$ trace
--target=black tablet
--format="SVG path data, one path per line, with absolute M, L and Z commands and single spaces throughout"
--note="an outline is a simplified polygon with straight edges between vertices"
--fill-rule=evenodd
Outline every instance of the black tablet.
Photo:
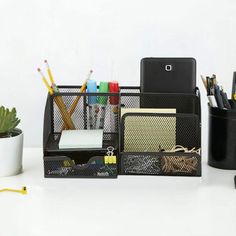
M 193 58 L 143 58 L 141 61 L 141 80 L 140 82 L 141 92 L 168 93 L 195 93 L 196 81 L 196 60 Z

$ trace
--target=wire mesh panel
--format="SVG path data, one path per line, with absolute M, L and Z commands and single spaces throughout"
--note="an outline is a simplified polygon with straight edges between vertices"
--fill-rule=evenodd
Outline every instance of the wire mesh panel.
M 122 117 L 121 128 L 121 152 L 157 152 L 163 149 L 168 150 L 172 149 L 176 145 L 180 145 L 190 149 L 195 147 L 198 148 L 200 147 L 200 143 L 199 120 L 197 115 L 191 114 L 178 114 L 138 113 L 127 113 Z
M 62 95 L 59 94 L 53 97 L 53 114 L 52 118 L 53 130 L 54 133 L 60 133 L 63 129 L 67 129 L 65 126 L 65 114 L 63 114 L 62 109 L 66 110 L 66 117 L 69 113 L 69 117 L 75 128 L 69 128 L 72 129 L 90 129 L 90 107 L 92 107 L 93 111 L 94 126 L 93 129 L 100 129 L 99 124 L 101 121 L 101 113 L 102 111 L 104 116 L 103 119 L 103 125 L 102 127 L 105 133 L 113 132 L 118 133 L 118 125 L 119 121 L 118 110 L 119 105 L 113 105 L 108 102 L 107 105 L 101 105 L 97 104 L 89 105 L 88 100 L 91 95 L 87 94 L 87 93 L 76 96 L 71 96 L 73 95 L 63 93 Z M 73 110 L 72 108 L 73 104 L 76 100 L 78 96 L 81 96 Z M 103 95 L 97 94 L 96 97 L 106 97 Z M 109 101 L 110 97 L 107 93 L 107 100 Z M 60 103 L 57 102 L 60 98 Z M 60 105 L 63 104 L 63 106 Z
M 177 94 L 171 93 L 173 94 L 159 93 L 139 93 L 138 94 L 137 89 L 132 90 L 132 89 L 123 90 L 126 92 L 121 91 L 121 107 L 134 108 L 175 108 L 177 113 L 194 113 L 200 115 L 200 98 L 198 95 L 192 94 Z M 199 92 L 196 93 L 199 94 Z

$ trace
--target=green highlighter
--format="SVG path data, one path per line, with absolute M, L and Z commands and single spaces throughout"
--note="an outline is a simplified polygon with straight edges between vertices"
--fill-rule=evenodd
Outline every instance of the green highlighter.
M 96 129 L 103 129 L 104 127 L 105 116 L 107 103 L 108 99 L 108 96 L 97 96 L 97 116 Z M 108 93 L 109 89 L 108 88 L 108 82 L 100 82 L 99 89 L 99 93 Z

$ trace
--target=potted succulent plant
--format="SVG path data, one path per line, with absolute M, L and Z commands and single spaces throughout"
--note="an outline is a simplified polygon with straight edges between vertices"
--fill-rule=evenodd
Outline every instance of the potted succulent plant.
M 16 114 L 16 109 L 14 108 L 10 110 L 1 105 L 0 110 L 0 176 L 7 176 L 19 174 L 22 170 L 22 163 L 23 141 L 23 132 L 19 129 L 16 128 L 20 121 L 17 117 Z

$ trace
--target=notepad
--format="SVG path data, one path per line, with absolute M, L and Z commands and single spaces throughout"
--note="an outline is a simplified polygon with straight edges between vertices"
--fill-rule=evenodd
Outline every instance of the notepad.
M 144 115 L 151 113 L 176 113 L 176 109 L 165 109 L 131 108 L 121 108 L 121 117 L 127 114 L 123 121 L 124 123 L 124 127 L 123 140 L 124 144 L 123 151 L 128 152 L 156 152 L 160 149 L 170 149 L 176 145 L 176 117 L 172 116 L 153 115 Z M 136 115 L 128 115 L 131 113 L 140 113 Z
M 101 129 L 98 129 L 94 130 L 63 130 L 61 134 L 61 137 L 59 143 L 59 149 L 63 149 L 80 148 L 102 148 L 103 138 L 103 130 Z

